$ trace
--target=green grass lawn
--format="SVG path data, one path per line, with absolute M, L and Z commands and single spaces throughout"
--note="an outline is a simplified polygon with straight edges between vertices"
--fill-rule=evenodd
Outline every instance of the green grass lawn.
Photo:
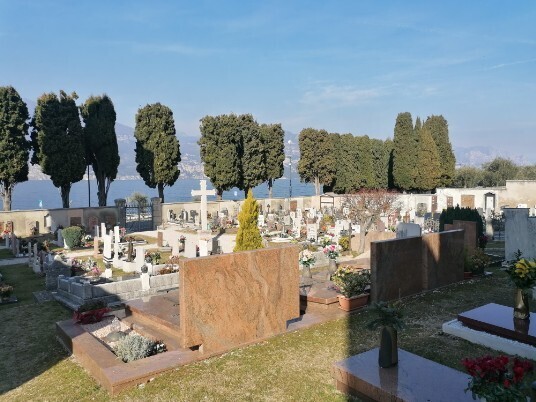
M 14 258 L 14 257 L 10 249 L 7 249 L 3 248 L 5 249 L 0 249 L 0 260 L 5 259 L 9 259 Z
M 36 277 L 26 265 L 0 267 L 7 281 L 13 284 L 21 303 L 0 307 L 0 399 L 10 401 L 46 400 L 63 401 L 83 400 L 160 401 L 239 401 L 246 400 L 285 401 L 289 400 L 318 401 L 348 401 L 347 397 L 336 391 L 330 373 L 330 368 L 333 362 L 378 346 L 378 333 L 364 329 L 371 313 L 366 311 L 300 331 L 287 334 L 213 358 L 165 373 L 143 387 L 125 391 L 113 399 L 61 348 L 55 337 L 54 322 L 70 317 L 70 312 L 55 302 L 38 305 L 31 300 L 31 290 L 43 288 L 43 279 Z M 458 313 L 491 302 L 512 306 L 514 289 L 503 272 L 493 268 L 494 276 L 467 281 L 403 300 L 407 329 L 399 332 L 399 346 L 411 352 L 461 371 L 460 359 L 496 352 L 441 333 L 441 324 L 455 318 Z

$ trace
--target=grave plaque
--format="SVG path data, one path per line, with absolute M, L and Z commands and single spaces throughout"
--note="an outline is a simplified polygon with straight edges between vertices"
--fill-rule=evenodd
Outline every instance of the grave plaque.
M 80 217 L 70 217 L 70 226 L 80 226 L 82 223 L 82 218 Z
M 295 212 L 297 209 L 297 200 L 291 200 L 290 203 L 290 211 Z
M 316 224 L 308 224 L 307 227 L 307 240 L 312 240 L 317 241 L 318 233 L 318 229 Z
M 432 206 L 431 208 L 432 212 L 436 212 L 437 210 L 437 195 L 433 195 L 432 198 Z
M 475 202 L 475 196 L 473 195 L 466 195 L 462 194 L 461 197 L 461 207 L 464 208 L 468 207 L 469 208 L 474 208 Z
M 448 209 L 449 207 L 453 207 L 453 197 L 451 196 L 447 196 L 447 205 Z
M 93 228 L 99 224 L 99 220 L 97 216 L 93 215 L 88 218 L 88 228 Z

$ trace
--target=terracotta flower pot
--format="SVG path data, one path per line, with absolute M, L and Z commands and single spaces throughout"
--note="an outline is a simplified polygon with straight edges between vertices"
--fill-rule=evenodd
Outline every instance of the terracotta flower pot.
M 473 277 L 473 276 L 472 272 L 464 272 L 464 279 L 469 279 Z
M 339 302 L 339 308 L 347 312 L 355 310 L 365 306 L 368 304 L 369 294 L 362 294 L 348 298 L 341 295 L 338 296 Z

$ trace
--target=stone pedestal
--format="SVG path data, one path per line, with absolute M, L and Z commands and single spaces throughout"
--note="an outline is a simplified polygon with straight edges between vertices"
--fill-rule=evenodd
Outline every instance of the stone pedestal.
M 209 255 L 208 250 L 208 245 L 212 238 L 212 232 L 210 231 L 199 230 L 198 233 L 199 255 L 200 257 L 207 256 Z
M 101 277 L 106 278 L 112 278 L 112 269 L 110 268 L 109 268 L 105 269 L 105 270 L 101 276 Z
M 149 290 L 150 288 L 150 275 L 147 273 L 142 273 L 140 276 L 141 281 L 142 285 L 142 290 Z

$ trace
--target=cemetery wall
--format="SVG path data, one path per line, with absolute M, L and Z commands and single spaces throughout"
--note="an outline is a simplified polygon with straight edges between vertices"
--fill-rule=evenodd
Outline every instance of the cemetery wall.
M 427 234 L 421 237 L 413 237 L 375 242 L 371 243 L 371 301 L 389 301 L 419 293 L 456 282 L 463 279 L 463 230 Z
M 12 222 L 14 232 L 18 237 L 31 235 L 31 227 L 35 226 L 38 230 L 39 235 L 55 231 L 58 226 L 68 227 L 74 225 L 81 224 L 88 228 L 104 222 L 111 228 L 115 223 L 119 221 L 119 214 L 118 209 L 114 206 L 108 207 L 75 208 L 61 209 L 52 209 L 5 211 L 0 212 L 0 226 L 2 226 L 2 231 L 6 226 L 7 222 Z
M 506 186 L 501 194 L 501 201 L 500 206 L 507 206 L 511 208 L 515 208 L 520 204 L 525 204 L 529 208 L 536 208 L 536 181 L 528 180 L 506 180 Z
M 505 260 L 515 260 L 514 256 L 518 249 L 522 252 L 522 256 L 526 258 L 536 258 L 536 217 L 532 216 L 529 216 L 529 208 L 504 208 L 505 224 Z
M 180 260 L 179 280 L 180 284 L 180 300 L 179 311 L 182 347 L 188 348 L 198 346 L 201 353 L 209 353 L 224 350 L 275 335 L 286 331 L 287 321 L 299 317 L 299 272 L 298 261 L 300 246 L 290 245 L 281 247 L 248 251 L 222 255 Z

